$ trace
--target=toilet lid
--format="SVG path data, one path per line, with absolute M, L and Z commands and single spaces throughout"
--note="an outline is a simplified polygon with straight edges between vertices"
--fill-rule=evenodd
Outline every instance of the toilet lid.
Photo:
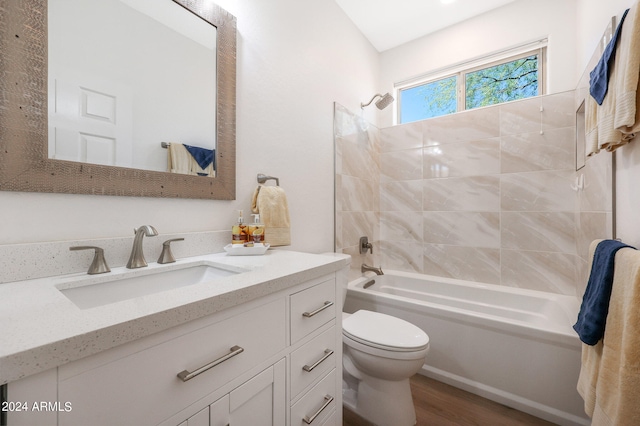
M 371 346 L 388 348 L 391 350 L 417 350 L 426 347 L 429 342 L 429 338 L 427 334 L 418 327 L 408 322 L 398 318 L 381 313 L 363 310 L 361 310 L 343 319 L 343 333 L 348 337 L 352 339 Z

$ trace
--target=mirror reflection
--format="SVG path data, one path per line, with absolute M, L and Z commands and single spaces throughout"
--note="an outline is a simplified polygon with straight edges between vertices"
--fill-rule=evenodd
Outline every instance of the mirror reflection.
M 48 73 L 49 95 L 48 148 L 49 158 L 54 159 L 147 170 L 215 177 L 216 121 L 216 28 L 188 10 L 170 0 L 48 0 L 48 9 Z

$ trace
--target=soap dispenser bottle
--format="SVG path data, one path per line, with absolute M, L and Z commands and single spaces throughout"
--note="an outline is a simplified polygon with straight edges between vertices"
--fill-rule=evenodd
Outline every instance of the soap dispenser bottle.
M 243 222 L 243 211 L 238 209 L 238 217 L 237 222 L 232 228 L 232 244 L 235 245 L 237 244 L 242 245 L 247 241 L 247 226 Z
M 260 223 L 260 214 L 253 214 L 254 219 L 254 223 L 249 226 L 249 234 L 248 236 L 250 240 L 254 242 L 254 244 L 264 244 L 265 234 L 265 228 L 264 224 Z

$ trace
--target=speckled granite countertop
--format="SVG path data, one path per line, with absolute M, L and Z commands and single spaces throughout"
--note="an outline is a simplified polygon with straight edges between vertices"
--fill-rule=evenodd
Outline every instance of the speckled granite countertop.
M 122 268 L 113 268 L 111 273 L 98 275 L 75 274 L 10 283 L 0 284 L 0 384 L 7 383 L 111 348 L 293 286 L 305 281 L 338 271 L 349 264 L 350 257 L 342 255 L 319 255 L 271 249 L 265 256 L 228 256 L 223 253 L 180 259 L 175 264 L 163 265 L 150 263 L 148 267 L 132 271 Z M 201 283 L 82 310 L 64 296 L 58 289 L 80 281 L 84 284 L 101 281 L 109 276 L 151 273 L 156 270 L 176 268 L 197 262 L 215 264 L 245 272 Z

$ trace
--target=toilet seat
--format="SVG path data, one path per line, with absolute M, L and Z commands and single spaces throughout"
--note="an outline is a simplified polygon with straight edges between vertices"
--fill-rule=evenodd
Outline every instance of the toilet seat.
M 361 343 L 348 337 L 347 335 L 343 334 L 343 344 L 352 349 L 382 359 L 387 359 L 397 361 L 415 360 L 420 359 L 424 360 L 429 350 L 428 344 L 425 348 L 408 351 L 395 351 L 376 347 L 366 344 Z
M 416 326 L 399 318 L 376 312 L 361 310 L 350 315 L 343 317 L 343 341 L 348 344 L 350 340 L 364 346 L 391 352 L 419 352 L 425 350 L 429 344 L 429 336 Z

